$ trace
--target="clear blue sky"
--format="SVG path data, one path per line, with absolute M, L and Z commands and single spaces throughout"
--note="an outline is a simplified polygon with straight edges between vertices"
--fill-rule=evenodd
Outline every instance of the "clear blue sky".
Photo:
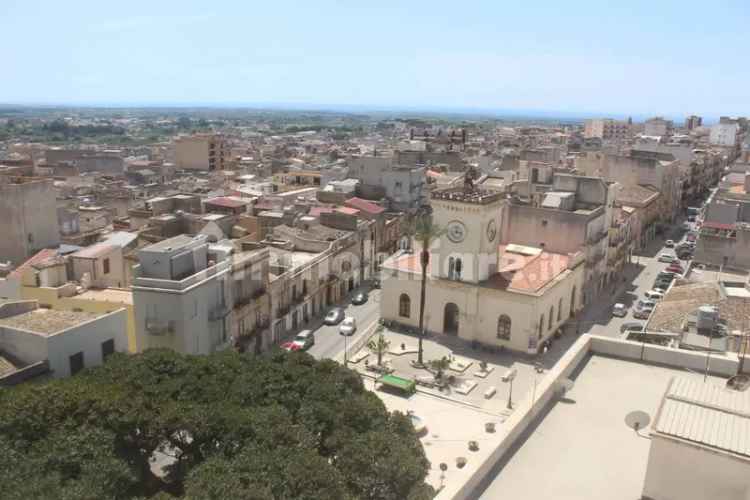
M 505 1 L 438 0 L 360 1 L 213 0 L 197 2 L 182 0 L 70 1 L 0 0 L 0 19 L 2 23 L 0 102 L 51 103 L 240 103 L 335 104 L 387 107 L 551 110 L 597 114 L 750 114 L 750 0 L 565 1 L 561 0 Z

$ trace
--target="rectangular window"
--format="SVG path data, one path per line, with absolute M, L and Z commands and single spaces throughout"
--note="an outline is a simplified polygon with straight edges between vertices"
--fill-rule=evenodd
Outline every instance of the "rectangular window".
M 103 270 L 104 274 L 109 274 L 110 270 L 110 262 L 109 258 L 105 258 L 103 261 Z
M 115 352 L 115 345 L 113 339 L 105 340 L 101 345 L 102 355 L 102 359 L 105 360 L 109 356 Z
M 79 352 L 74 354 L 69 357 L 70 371 L 71 375 L 74 375 L 81 371 L 84 367 L 84 357 L 83 352 Z

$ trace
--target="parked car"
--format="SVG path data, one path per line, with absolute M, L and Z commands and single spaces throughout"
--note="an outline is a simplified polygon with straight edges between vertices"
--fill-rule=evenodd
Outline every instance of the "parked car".
M 655 287 L 651 290 L 658 293 L 660 293 L 663 295 L 665 294 L 668 287 Z
M 684 269 L 679 263 L 675 262 L 674 262 L 667 267 L 667 271 L 672 272 L 674 272 L 680 274 L 684 273 Z
M 343 335 L 349 336 L 353 335 L 356 330 L 356 321 L 354 317 L 348 316 L 350 317 L 346 317 L 340 327 L 340 333 Z
M 365 292 L 359 292 L 353 296 L 351 303 L 355 305 L 360 305 L 364 304 L 368 301 L 369 295 Z
M 663 294 L 664 293 L 653 290 L 648 290 L 650 291 L 645 292 L 644 297 L 645 295 L 646 299 L 651 301 L 656 302 L 662 299 L 663 298 Z
M 657 276 L 657 280 L 667 280 L 670 282 L 674 280 L 677 274 L 675 271 L 668 270 L 664 270 L 664 271 L 659 272 Z
M 697 236 L 693 233 L 689 233 L 686 237 L 687 242 L 695 242 L 697 238 Z
M 691 230 L 692 228 L 692 224 L 688 221 L 684 221 L 682 225 L 682 228 L 686 230 Z
M 620 330 L 621 333 L 629 332 L 631 331 L 642 332 L 644 328 L 644 324 L 641 322 L 626 322 L 621 325 Z
M 652 309 L 646 309 L 634 308 L 633 313 L 633 317 L 639 319 L 648 319 L 652 311 Z
M 678 258 L 681 260 L 688 260 L 692 259 L 693 255 L 693 254 L 692 250 L 686 250 L 688 249 L 684 250 L 679 250 L 677 253 Z
M 330 310 L 327 314 L 324 319 L 324 324 L 329 325 L 335 325 L 339 323 L 343 320 L 345 316 L 344 311 L 342 308 L 335 307 Z
M 675 242 L 673 240 L 669 239 L 667 241 L 666 239 L 665 246 L 667 248 L 672 248 L 675 246 Z
M 621 303 L 616 303 L 613 307 L 612 314 L 613 316 L 620 317 L 624 317 L 627 315 L 628 307 Z
M 658 256 L 658 261 L 660 262 L 669 263 L 673 262 L 676 258 L 672 255 L 667 253 L 663 253 Z
M 293 341 L 282 344 L 282 348 L 288 351 L 304 351 L 308 349 L 314 345 L 315 341 L 314 335 L 312 331 L 308 330 L 303 330 L 295 337 Z
M 648 309 L 653 310 L 656 304 L 656 302 L 652 300 L 646 299 L 642 299 L 637 302 L 636 308 L 641 309 Z
M 380 278 L 374 278 L 371 285 L 373 289 L 380 289 L 381 287 L 381 282 Z

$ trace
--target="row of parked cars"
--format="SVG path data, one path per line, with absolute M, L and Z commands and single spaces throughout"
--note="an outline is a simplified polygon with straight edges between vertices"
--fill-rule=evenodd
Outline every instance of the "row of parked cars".
M 352 316 L 346 316 L 343 308 L 339 307 L 334 307 L 328 311 L 323 321 L 324 325 L 334 326 L 340 324 L 339 331 L 340 335 L 350 336 L 354 334 L 357 328 L 356 319 Z M 293 340 L 282 344 L 282 349 L 289 351 L 306 351 L 314 345 L 315 341 L 314 333 L 310 330 L 303 330 L 297 334 Z M 365 304 L 369 298 L 367 292 L 359 292 L 352 297 L 352 304 L 357 305 Z

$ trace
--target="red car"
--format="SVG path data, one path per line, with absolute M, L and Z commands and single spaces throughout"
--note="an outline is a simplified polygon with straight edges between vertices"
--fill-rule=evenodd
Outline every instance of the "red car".
M 674 263 L 669 266 L 665 269 L 669 272 L 679 273 L 680 274 L 684 273 L 684 269 L 681 265 Z

